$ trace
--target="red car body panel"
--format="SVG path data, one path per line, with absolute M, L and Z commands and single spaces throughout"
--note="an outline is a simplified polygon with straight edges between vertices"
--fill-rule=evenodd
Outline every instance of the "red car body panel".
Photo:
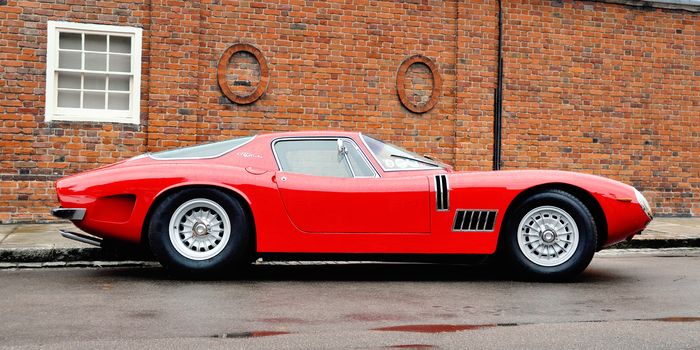
M 277 185 L 286 211 L 293 224 L 301 231 L 308 233 L 430 233 L 429 182 L 427 176 L 416 176 L 397 178 L 343 178 L 321 177 L 290 173 L 278 172 Z
M 87 209 L 83 220 L 73 222 L 81 229 L 96 236 L 139 243 L 148 224 L 150 210 L 170 191 L 187 186 L 213 186 L 229 191 L 247 204 L 253 217 L 258 253 L 372 253 L 433 254 L 492 254 L 496 249 L 500 230 L 506 213 L 516 197 L 524 191 L 539 186 L 550 185 L 575 187 L 594 198 L 605 216 L 605 240 L 600 246 L 611 245 L 642 231 L 650 220 L 641 208 L 631 186 L 597 176 L 560 171 L 522 170 L 487 172 L 454 172 L 450 169 L 384 172 L 356 133 L 340 132 L 300 132 L 259 135 L 244 145 L 218 158 L 157 160 L 147 156 L 138 157 L 95 170 L 63 178 L 55 183 L 61 207 Z M 366 155 L 379 174 L 378 178 L 338 178 L 313 176 L 279 171 L 271 145 L 279 137 L 351 137 Z M 492 232 L 454 232 L 453 227 L 456 209 L 481 209 L 498 211 Z M 436 174 L 445 174 L 449 182 L 449 211 L 436 211 Z

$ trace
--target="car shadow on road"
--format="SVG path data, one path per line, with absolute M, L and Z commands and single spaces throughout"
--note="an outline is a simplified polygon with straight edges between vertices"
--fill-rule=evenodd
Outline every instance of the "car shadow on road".
M 227 272 L 212 276 L 196 275 L 182 275 L 174 274 L 161 267 L 101 269 L 95 271 L 101 274 L 124 278 L 150 280 L 187 280 L 245 282 L 260 281 L 358 281 L 377 282 L 388 281 L 411 282 L 465 282 L 469 281 L 480 282 L 531 282 L 523 277 L 492 264 L 469 265 L 422 263 L 393 263 L 367 262 L 363 263 L 277 264 L 253 265 L 240 270 Z M 626 280 L 629 277 L 613 272 L 589 267 L 585 272 L 564 283 L 596 283 Z

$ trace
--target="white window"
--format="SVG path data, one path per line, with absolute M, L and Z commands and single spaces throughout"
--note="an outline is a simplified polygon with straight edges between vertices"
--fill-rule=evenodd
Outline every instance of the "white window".
M 114 122 L 139 124 L 141 48 L 142 28 L 49 21 L 47 41 L 46 120 Z

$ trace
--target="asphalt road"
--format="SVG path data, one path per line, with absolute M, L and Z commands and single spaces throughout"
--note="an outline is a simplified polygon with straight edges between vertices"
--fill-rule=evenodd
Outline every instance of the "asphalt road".
M 318 349 L 337 348 L 360 349 L 416 349 L 513 348 L 536 349 L 576 348 L 655 349 L 700 349 L 700 249 L 677 252 L 609 253 L 597 257 L 577 282 L 562 284 L 531 283 L 508 280 L 485 268 L 439 265 L 371 264 L 305 266 L 256 266 L 244 277 L 210 281 L 184 281 L 172 279 L 160 268 L 81 268 L 0 270 L 0 347 L 84 349 L 109 348 L 144 349 L 150 348 L 187 349 L 193 348 Z

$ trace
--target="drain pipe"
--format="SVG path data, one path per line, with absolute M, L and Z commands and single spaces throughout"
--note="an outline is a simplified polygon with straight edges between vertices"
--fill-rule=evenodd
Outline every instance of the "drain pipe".
M 503 74 L 502 41 L 502 5 L 501 0 L 498 0 L 498 45 L 497 68 L 497 84 L 494 95 L 494 102 L 493 145 L 493 170 L 500 170 L 501 166 L 502 113 Z

